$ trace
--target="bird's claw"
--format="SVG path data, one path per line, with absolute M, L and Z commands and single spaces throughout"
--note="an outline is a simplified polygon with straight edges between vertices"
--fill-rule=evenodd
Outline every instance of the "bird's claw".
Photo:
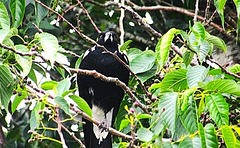
M 99 126 L 98 126 L 102 133 L 104 130 L 106 133 L 109 129 L 109 127 L 106 121 L 104 121 L 100 123 Z

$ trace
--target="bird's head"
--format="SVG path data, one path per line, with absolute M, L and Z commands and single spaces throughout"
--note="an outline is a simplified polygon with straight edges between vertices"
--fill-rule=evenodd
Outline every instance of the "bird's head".
M 118 38 L 116 33 L 112 31 L 104 31 L 106 32 L 101 32 L 98 37 L 98 44 L 102 45 L 109 50 L 116 50 L 118 49 L 117 40 Z

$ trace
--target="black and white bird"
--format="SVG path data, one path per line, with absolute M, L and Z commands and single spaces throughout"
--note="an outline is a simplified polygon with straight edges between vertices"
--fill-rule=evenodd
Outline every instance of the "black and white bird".
M 113 126 L 119 107 L 124 95 L 124 90 L 122 89 L 114 83 L 106 82 L 92 76 L 84 75 L 78 75 L 77 78 L 78 87 L 80 96 L 85 99 L 88 104 L 92 110 L 92 117 L 102 123 L 100 124 L 109 127 L 109 126 Z M 111 55 L 107 53 L 100 47 L 95 46 L 86 51 L 79 67 L 81 69 L 91 70 L 95 70 L 100 73 L 106 76 L 111 77 L 116 77 L 127 85 L 129 78 L 129 73 L 127 69 L 118 61 Z M 86 123 L 83 127 L 84 134 L 85 144 L 87 148 L 112 148 L 112 143 L 111 136 L 109 132 L 95 125 L 88 121 L 83 119 Z M 117 52 L 117 56 L 128 65 L 128 60 L 126 55 L 120 52 L 118 46 L 117 42 L 118 38 L 116 33 L 111 31 L 107 31 L 99 34 L 97 43 L 103 46 L 108 50 L 112 52 Z

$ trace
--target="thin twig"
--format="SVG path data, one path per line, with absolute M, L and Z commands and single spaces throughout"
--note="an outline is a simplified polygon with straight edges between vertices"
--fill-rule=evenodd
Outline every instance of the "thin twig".
M 59 135 L 62 145 L 63 148 L 67 148 L 67 147 L 63 134 L 61 130 L 62 126 L 60 125 L 62 125 L 59 113 L 59 108 L 58 106 L 56 110 L 57 120 L 56 119 L 58 126 L 57 131 Z
M 210 4 L 211 0 L 207 0 L 206 5 L 205 13 L 204 18 L 204 22 L 206 22 L 208 18 L 209 14 Z
M 81 0 L 77 0 L 78 3 L 86 14 L 92 24 L 97 32 L 100 33 L 101 33 L 101 32 L 96 25 L 92 19 L 88 12 L 80 1 Z
M 121 9 L 121 14 L 120 15 L 119 22 L 120 36 L 120 45 L 123 45 L 124 43 L 124 30 L 123 21 L 125 14 L 125 10 L 123 9 Z M 121 5 L 125 6 L 123 5 L 125 5 L 125 0 L 121 0 Z
M 195 8 L 195 12 L 193 22 L 196 23 L 197 21 L 197 19 L 199 8 L 198 9 L 199 0 L 196 0 Z
M 229 71 L 225 68 L 219 63 L 216 61 L 212 59 L 208 56 L 207 55 L 207 59 L 211 62 L 216 64 L 221 68 L 224 73 L 225 71 L 225 73 L 235 77 L 236 78 L 240 79 L 240 76 L 236 74 Z

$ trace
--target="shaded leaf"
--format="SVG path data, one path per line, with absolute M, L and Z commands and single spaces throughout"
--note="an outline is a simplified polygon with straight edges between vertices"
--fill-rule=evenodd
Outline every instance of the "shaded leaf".
M 214 125 L 210 123 L 209 123 L 205 126 L 204 130 L 205 128 L 205 134 L 207 147 L 212 148 L 217 148 L 218 146 L 218 139 L 216 135 L 216 131 Z
M 206 143 L 205 130 L 203 127 L 202 123 L 198 123 L 199 134 L 201 141 L 202 148 L 206 148 L 207 147 Z
M 57 95 L 54 99 L 54 100 L 66 114 L 70 115 L 70 110 L 69 112 L 70 107 L 66 100 L 62 97 L 58 96 Z
M 205 99 L 207 109 L 208 109 L 210 113 L 210 117 L 212 118 L 219 128 L 224 125 L 228 125 L 229 123 L 229 119 L 228 114 L 229 116 L 229 110 L 228 105 L 226 101 L 222 95 L 218 93 L 219 94 L 215 94 L 207 95 Z
M 163 111 L 163 107 L 165 111 L 163 112 L 161 117 L 162 117 L 163 120 L 169 129 L 170 131 L 174 133 L 176 129 L 177 113 L 177 106 L 178 94 L 176 93 L 165 93 L 161 98 L 160 102 L 159 103 L 159 111 Z
M 91 117 L 92 117 L 92 113 L 91 109 L 87 103 L 84 99 L 78 96 L 74 95 L 70 95 L 69 98 L 70 98 L 77 104 L 80 109 Z
M 224 7 L 226 3 L 227 0 L 214 0 L 214 4 L 216 8 L 218 13 L 219 13 L 221 20 L 223 29 L 224 27 Z
M 15 56 L 16 60 L 21 67 L 22 67 L 23 71 L 23 78 L 28 75 L 31 69 L 32 65 L 32 57 L 30 56 L 22 56 L 18 54 L 15 54 Z M 25 51 L 25 53 L 29 52 L 29 50 L 26 46 L 19 44 L 21 45 L 17 45 L 15 46 L 16 50 L 24 53 Z
M 227 52 L 227 48 L 225 42 L 220 38 L 216 36 L 211 35 L 207 33 L 206 36 L 206 40 L 210 43 L 211 43 L 218 48 L 224 51 L 225 52 Z
M 149 70 L 153 67 L 155 60 L 155 53 L 153 51 L 149 50 L 143 52 L 142 53 L 134 58 L 130 63 L 130 67 L 132 71 L 136 74 L 145 72 Z
M 9 30 L 10 28 L 10 16 L 9 18 L 7 10 L 5 6 L 1 1 L 0 3 L 0 25 L 2 29 L 4 29 Z
M 203 66 L 197 65 L 199 66 L 194 66 L 189 68 L 187 72 L 187 80 L 189 88 L 198 87 L 198 82 L 203 82 L 203 81 L 205 78 L 207 74 L 209 69 L 208 69 Z
M 142 141 L 148 142 L 152 140 L 153 134 L 151 131 L 146 128 L 142 127 L 143 128 L 139 128 L 137 132 L 138 138 Z
M 24 16 L 25 10 L 25 0 L 10 0 L 10 9 L 12 17 L 12 26 L 15 26 L 13 27 L 18 28 L 21 24 Z
M 240 96 L 240 88 L 235 81 L 226 79 L 218 79 L 216 80 L 210 81 L 208 84 L 203 87 L 204 89 L 214 91 L 218 91 L 218 92 L 230 94 Z

